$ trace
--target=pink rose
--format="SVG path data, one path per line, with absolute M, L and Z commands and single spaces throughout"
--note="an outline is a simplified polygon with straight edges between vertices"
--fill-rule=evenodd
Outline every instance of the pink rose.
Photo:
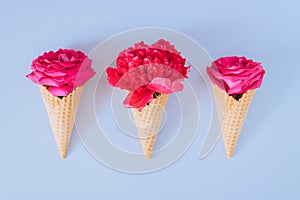
M 66 96 L 72 92 L 76 88 L 74 87 L 82 86 L 91 78 L 95 75 L 94 71 L 91 67 L 92 60 L 87 57 L 83 52 L 79 51 L 64 49 L 60 49 L 56 52 L 50 51 L 45 53 L 34 60 L 32 62 L 31 66 L 32 72 L 26 76 L 28 78 L 35 83 L 42 85 L 47 86 L 51 94 L 55 96 Z
M 142 42 L 136 43 L 131 47 L 121 52 L 120 53 L 116 61 L 116 68 L 110 67 L 106 69 L 108 82 L 114 87 L 118 87 L 122 89 L 126 89 L 129 93 L 123 103 L 126 107 L 133 108 L 137 108 L 140 110 L 146 105 L 151 102 L 155 93 L 170 94 L 183 89 L 183 85 L 181 83 L 189 72 L 191 66 L 185 66 L 185 60 L 170 42 L 162 39 L 149 46 Z
M 206 70 L 213 84 L 217 85 L 221 89 L 225 90 L 227 94 L 233 96 L 240 95 L 245 93 L 249 90 L 252 90 L 260 87 L 262 82 L 263 77 L 265 73 L 265 71 L 262 67 L 260 63 L 249 60 L 244 57 L 231 56 L 233 57 L 226 57 L 220 58 L 213 62 L 211 67 L 207 67 Z

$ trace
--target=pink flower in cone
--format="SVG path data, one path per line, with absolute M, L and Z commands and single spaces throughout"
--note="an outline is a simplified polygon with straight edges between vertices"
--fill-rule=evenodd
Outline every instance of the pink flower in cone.
M 55 96 L 66 96 L 72 92 L 76 88 L 74 87 L 82 86 L 91 78 L 95 75 L 95 71 L 91 68 L 92 60 L 87 57 L 83 52 L 79 51 L 64 49 L 60 49 L 56 52 L 50 51 L 45 53 L 34 60 L 31 65 L 32 72 L 26 76 L 28 78 L 35 83 L 42 85 L 47 86 L 51 94 Z
M 230 56 L 232 57 L 226 57 L 220 58 L 213 62 L 211 67 L 207 67 L 206 70 L 213 84 L 217 85 L 220 89 L 225 90 L 228 95 L 234 96 L 245 93 L 249 90 L 252 90 L 260 87 L 262 82 L 265 71 L 262 67 L 260 63 L 249 60 L 244 57 Z

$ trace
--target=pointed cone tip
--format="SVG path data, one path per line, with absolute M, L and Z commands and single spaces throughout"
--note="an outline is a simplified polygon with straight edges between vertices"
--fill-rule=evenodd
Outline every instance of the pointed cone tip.
M 232 158 L 232 153 L 227 153 L 227 156 L 229 159 Z
M 150 160 L 151 156 L 151 153 L 145 153 L 144 155 L 146 159 L 146 160 Z
M 60 155 L 63 160 L 66 156 L 66 153 L 65 152 L 61 152 Z

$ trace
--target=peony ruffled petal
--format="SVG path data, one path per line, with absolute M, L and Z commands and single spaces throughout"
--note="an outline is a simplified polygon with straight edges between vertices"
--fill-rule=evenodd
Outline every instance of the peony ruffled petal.
M 175 92 L 180 91 L 183 89 L 183 85 L 179 82 L 183 80 L 181 80 L 173 81 L 173 83 L 170 79 L 164 78 L 154 78 L 147 86 L 147 88 L 160 93 L 165 94 L 170 94 Z
M 116 69 L 115 69 L 111 67 L 110 67 L 106 69 L 107 77 L 108 82 L 113 86 L 117 86 L 116 85 L 118 82 L 121 76 L 117 73 Z
M 123 105 L 126 107 L 131 108 L 135 108 L 139 109 L 140 112 L 144 106 L 145 106 L 152 101 L 153 97 L 154 91 L 150 90 L 149 89 L 145 87 L 142 87 L 134 91 L 132 91 L 128 94 L 123 102 Z

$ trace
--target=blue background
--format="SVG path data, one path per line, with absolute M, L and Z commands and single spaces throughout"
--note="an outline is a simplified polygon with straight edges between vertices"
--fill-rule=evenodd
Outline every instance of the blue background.
M 164 198 L 183 199 L 300 199 L 300 162 L 299 105 L 300 99 L 299 90 L 300 20 L 299 3 L 295 0 L 277 1 L 263 0 L 242 1 L 238 0 L 180 1 L 89 1 L 14 1 L 0 2 L 0 30 L 1 82 L 0 173 L 0 199 L 101 199 L 160 199 Z M 67 159 L 61 161 L 49 125 L 48 118 L 38 88 L 24 77 L 30 70 L 31 60 L 45 51 L 61 47 L 80 49 L 88 53 L 96 45 L 110 36 L 130 28 L 152 26 L 170 28 L 185 33 L 204 46 L 213 59 L 227 55 L 243 55 L 262 62 L 267 72 L 262 87 L 258 90 L 252 105 L 234 156 L 231 160 L 227 160 L 222 142 L 219 141 L 213 152 L 204 160 L 199 160 L 197 156 L 203 137 L 197 137 L 190 149 L 174 164 L 155 173 L 135 175 L 118 172 L 104 166 L 92 158 L 80 143 L 77 134 L 73 134 Z

